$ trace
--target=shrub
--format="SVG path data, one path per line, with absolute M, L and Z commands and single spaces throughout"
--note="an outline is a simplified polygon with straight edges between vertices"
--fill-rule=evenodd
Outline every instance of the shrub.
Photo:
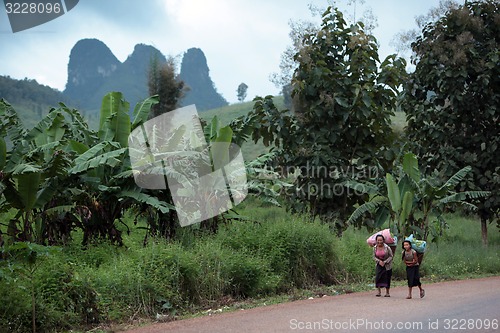
M 306 222 L 296 218 L 289 220 L 279 220 L 275 222 L 264 222 L 260 224 L 244 223 L 236 223 L 220 230 L 217 236 L 223 244 L 237 250 L 247 251 L 261 258 L 265 258 L 269 263 L 272 271 L 280 277 L 280 287 L 284 290 L 295 287 L 301 288 L 322 283 L 329 284 L 335 281 L 335 276 L 338 272 L 339 264 L 334 248 L 335 238 L 329 230 L 328 226 L 317 223 Z

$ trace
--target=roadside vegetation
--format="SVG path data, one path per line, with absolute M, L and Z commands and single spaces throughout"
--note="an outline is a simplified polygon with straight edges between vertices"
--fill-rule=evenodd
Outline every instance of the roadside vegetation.
M 294 98 L 257 97 L 251 102 L 205 113 L 203 122 L 191 121 L 173 126 L 151 122 L 151 117 L 176 109 L 183 89 L 172 67 L 153 79 L 149 98 L 137 104 L 131 119 L 129 103 L 119 91 L 104 95 L 96 131 L 79 112 L 60 103 L 31 128 L 24 127 L 16 110 L 4 100 L 0 100 L 0 328 L 0 332 L 50 332 L 118 329 L 122 325 L 163 320 L 281 301 L 373 289 L 373 264 L 366 238 L 387 227 L 400 241 L 411 234 L 428 243 L 421 270 L 424 282 L 500 275 L 500 233 L 494 227 L 500 225 L 498 107 L 499 93 L 498 20 L 500 9 L 496 1 L 466 2 L 427 25 L 412 49 L 417 54 L 414 73 L 407 73 L 405 60 L 394 55 L 379 60 L 377 41 L 361 23 L 347 24 L 342 13 L 331 7 L 323 14 L 321 26 L 306 31 L 294 59 L 296 67 L 288 90 Z M 242 147 L 245 161 L 228 169 L 232 144 Z M 209 216 L 219 197 L 231 197 L 235 207 Z M 404 285 L 404 267 L 396 260 L 394 280 Z M 203 177 L 224 168 L 224 187 L 220 177 Z M 234 187 L 244 174 L 246 187 Z M 191 216 L 196 223 L 180 227 Z M 176 179 L 172 186 L 165 179 Z M 443 42 L 442 36 L 454 36 Z
M 46 332 L 98 328 L 105 330 L 161 320 L 167 320 L 299 299 L 373 289 L 373 264 L 366 238 L 371 234 L 365 229 L 349 229 L 338 239 L 326 225 L 303 216 L 291 215 L 282 208 L 267 205 L 253 199 L 243 203 L 238 212 L 248 220 L 231 222 L 221 227 L 216 235 L 208 234 L 195 227 L 184 228 L 174 240 L 152 239 L 143 247 L 142 242 L 145 232 L 143 222 L 136 225 L 130 215 L 125 220 L 132 232 L 124 236 L 124 246 L 120 247 L 104 242 L 90 245 L 84 250 L 81 246 L 82 234 L 76 234 L 72 242 L 60 250 L 33 249 L 38 256 L 34 264 L 20 258 L 3 262 L 0 268 L 0 295 L 3 301 L 0 306 L 0 327 L 7 332 L 29 332 L 31 328 L 32 301 L 35 301 L 37 331 Z M 500 233 L 490 233 L 488 249 L 482 246 L 479 218 L 455 213 L 446 214 L 449 226 L 438 244 L 431 243 L 424 257 L 421 271 L 424 283 L 455 279 L 476 278 L 500 274 L 500 263 L 497 259 L 500 248 Z M 396 259 L 394 270 L 395 284 L 405 284 L 404 266 Z

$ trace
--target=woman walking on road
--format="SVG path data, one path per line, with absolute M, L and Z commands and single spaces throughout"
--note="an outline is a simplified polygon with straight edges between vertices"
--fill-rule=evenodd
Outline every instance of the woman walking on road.
M 403 241 L 403 246 L 402 259 L 406 265 L 406 269 L 408 285 L 408 294 L 407 299 L 412 299 L 412 289 L 415 285 L 419 288 L 420 292 L 420 298 L 423 298 L 425 295 L 425 290 L 421 286 L 419 271 L 419 264 L 418 260 L 417 253 L 411 246 L 411 242 L 407 240 Z
M 381 297 L 381 288 L 386 288 L 386 293 L 383 297 L 390 297 L 390 286 L 392 275 L 392 267 L 393 253 L 391 249 L 385 242 L 384 236 L 380 234 L 376 236 L 376 243 L 373 249 L 373 258 L 376 263 L 376 270 L 375 285 L 378 290 L 377 297 Z

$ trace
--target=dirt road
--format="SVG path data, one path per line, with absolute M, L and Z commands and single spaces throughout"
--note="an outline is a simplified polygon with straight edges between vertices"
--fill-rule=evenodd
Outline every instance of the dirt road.
M 127 333 L 204 332 L 232 333 L 237 332 L 378 332 L 386 331 L 407 332 L 500 332 L 500 277 L 437 283 L 425 285 L 426 294 L 424 298 L 418 298 L 418 289 L 414 290 L 414 299 L 406 300 L 407 287 L 397 287 L 392 289 L 390 298 L 375 297 L 375 292 L 364 292 L 299 301 L 190 319 L 152 325 L 127 331 Z

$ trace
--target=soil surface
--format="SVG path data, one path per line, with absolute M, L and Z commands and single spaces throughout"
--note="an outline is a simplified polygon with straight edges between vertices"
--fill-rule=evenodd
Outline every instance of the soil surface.
M 391 297 L 375 297 L 375 291 L 323 297 L 224 313 L 190 319 L 155 324 L 131 329 L 126 333 L 203 332 L 231 333 L 236 332 L 378 332 L 386 331 L 407 332 L 500 332 L 500 276 L 487 278 L 444 282 L 424 285 L 425 297 L 420 299 L 418 288 L 413 288 L 413 299 L 406 299 L 408 287 L 396 287 L 391 289 Z

